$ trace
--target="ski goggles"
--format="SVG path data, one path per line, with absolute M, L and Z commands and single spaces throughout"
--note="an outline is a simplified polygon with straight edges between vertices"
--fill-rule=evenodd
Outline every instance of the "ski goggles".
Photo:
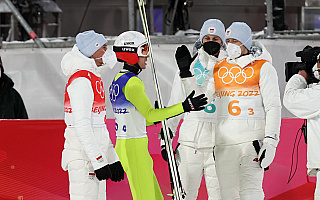
M 138 56 L 145 57 L 149 56 L 149 47 L 147 43 L 143 44 L 139 47 L 138 48 L 137 52 Z

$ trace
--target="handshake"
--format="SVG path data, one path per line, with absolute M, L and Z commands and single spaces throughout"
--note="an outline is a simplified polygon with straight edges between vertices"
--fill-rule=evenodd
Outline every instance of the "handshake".
M 105 166 L 94 171 L 99 181 L 111 179 L 112 181 L 116 182 L 120 181 L 124 179 L 124 171 L 122 166 L 119 160 L 116 162 L 109 165 L 105 165 Z

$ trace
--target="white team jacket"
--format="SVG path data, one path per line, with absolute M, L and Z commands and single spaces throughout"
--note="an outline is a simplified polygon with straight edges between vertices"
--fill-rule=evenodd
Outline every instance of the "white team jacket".
M 266 114 L 265 119 L 219 119 L 219 113 L 217 113 L 218 117 L 216 129 L 216 137 L 215 139 L 216 145 L 229 145 L 238 144 L 246 142 L 250 142 L 256 140 L 262 140 L 266 135 L 278 139 L 274 145 L 276 146 L 279 141 L 281 118 L 281 108 L 280 95 L 278 83 L 278 77 L 275 69 L 272 65 L 272 59 L 269 53 L 261 43 L 257 41 L 253 41 L 252 46 L 252 53 L 233 60 L 227 57 L 227 62 L 238 65 L 243 68 L 256 60 L 265 60 L 270 61 L 263 64 L 260 71 L 260 75 L 259 84 L 261 96 L 262 96 L 264 109 Z M 214 78 L 210 79 L 206 89 L 204 90 L 198 87 L 194 87 L 196 81 L 194 77 L 184 78 L 183 81 L 186 91 L 189 92 L 193 89 L 196 89 L 197 93 L 205 93 L 208 98 L 208 102 L 215 98 L 215 87 Z
M 319 155 L 320 147 L 320 87 L 319 83 L 314 85 L 310 88 L 306 88 L 307 84 L 305 78 L 300 75 L 296 74 L 290 78 L 286 86 L 283 99 L 283 103 L 286 108 L 292 113 L 296 116 L 300 118 L 307 119 L 307 165 L 309 172 L 313 169 L 320 168 L 320 153 Z
M 66 171 L 69 162 L 74 160 L 81 159 L 91 161 L 92 165 L 95 170 L 119 160 L 112 143 L 109 137 L 109 133 L 105 125 L 97 126 L 92 126 L 92 108 L 94 97 L 91 83 L 87 78 L 79 77 L 72 81 L 72 83 L 68 86 L 67 91 L 69 95 L 72 109 L 74 125 L 73 127 L 67 127 L 65 131 L 65 140 L 64 149 L 62 155 L 62 168 Z M 102 69 L 101 67 L 98 68 L 93 59 L 88 58 L 81 53 L 75 44 L 72 50 L 65 55 L 61 62 L 61 67 L 63 72 L 68 78 L 78 70 L 87 70 L 99 77 Z M 97 160 L 97 156 L 102 156 L 103 159 Z
M 226 52 L 221 49 L 218 58 L 211 56 L 204 51 L 202 46 L 198 51 L 198 55 L 197 56 L 191 65 L 190 70 L 193 75 L 195 74 L 194 67 L 198 61 L 203 66 L 205 70 L 209 70 L 208 74 L 201 74 L 198 76 L 205 76 L 204 80 L 201 87 L 206 89 L 209 79 L 212 78 L 214 65 L 216 64 L 216 62 L 226 57 Z M 198 122 L 209 122 L 216 123 L 216 113 L 208 113 L 204 111 L 199 111 L 197 112 L 189 112 L 175 117 L 168 120 L 168 125 L 173 132 L 177 131 L 177 127 L 181 118 L 184 118 L 185 122 L 189 124 L 191 123 L 195 126 L 197 126 Z M 214 147 L 214 133 L 203 132 L 198 136 L 195 132 L 191 131 L 192 132 L 182 133 L 180 131 L 178 142 L 190 146 L 197 146 L 198 148 L 205 147 Z M 171 94 L 168 104 L 170 106 L 180 102 L 183 102 L 187 96 L 184 86 L 181 79 L 179 75 L 179 71 L 178 69 L 173 82 Z M 211 105 L 215 106 L 213 102 Z

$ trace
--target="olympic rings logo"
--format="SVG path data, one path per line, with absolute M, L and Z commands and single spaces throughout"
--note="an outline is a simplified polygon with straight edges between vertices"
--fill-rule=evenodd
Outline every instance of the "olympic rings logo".
M 103 83 L 100 79 L 100 81 L 96 81 L 96 90 L 100 95 L 103 100 L 105 97 L 105 93 Z
M 246 80 L 252 77 L 254 73 L 254 69 L 251 67 L 246 67 L 248 68 L 242 69 L 241 67 L 237 66 L 235 66 L 229 69 L 228 68 L 223 66 L 218 71 L 218 76 L 222 81 L 224 84 L 228 84 L 234 81 L 239 84 L 243 84 Z M 251 73 L 247 70 L 250 70 L 251 68 Z M 246 69 L 246 71 L 244 70 Z
M 119 95 L 119 85 L 117 84 L 112 84 L 109 89 L 110 99 L 112 102 L 116 102 L 114 101 L 116 100 L 118 95 Z

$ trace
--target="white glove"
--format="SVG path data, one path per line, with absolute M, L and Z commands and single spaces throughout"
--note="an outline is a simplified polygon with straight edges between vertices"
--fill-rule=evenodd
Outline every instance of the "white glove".
M 266 168 L 273 162 L 275 155 L 276 150 L 277 142 L 275 139 L 271 138 L 265 138 L 263 141 L 263 143 L 258 155 L 259 161 L 259 163 L 262 168 Z

